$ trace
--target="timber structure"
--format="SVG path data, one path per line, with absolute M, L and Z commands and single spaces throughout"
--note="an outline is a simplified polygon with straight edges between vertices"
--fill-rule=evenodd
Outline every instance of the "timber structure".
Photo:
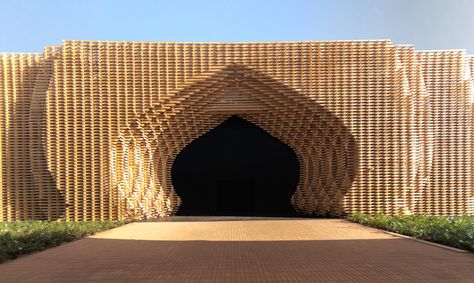
M 173 43 L 66 40 L 61 46 L 45 47 L 43 54 L 0 53 L 0 221 L 31 219 L 97 220 L 150 218 L 174 215 L 181 203 L 171 181 L 171 168 L 174 159 L 187 144 L 217 126 L 229 116 L 237 115 L 263 129 L 292 148 L 298 157 L 300 165 L 300 179 L 291 203 L 299 213 L 338 216 L 354 212 L 395 214 L 474 215 L 473 88 L 474 58 L 466 55 L 464 50 L 418 51 L 412 46 L 394 44 L 388 40 L 356 41 L 217 43 Z

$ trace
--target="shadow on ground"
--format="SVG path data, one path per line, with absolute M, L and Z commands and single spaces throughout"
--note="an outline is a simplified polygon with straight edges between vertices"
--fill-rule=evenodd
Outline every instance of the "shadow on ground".
M 128 240 L 88 238 L 0 265 L 1 282 L 317 282 L 355 282 L 437 282 L 446 281 L 467 282 L 474 277 L 474 255 L 458 253 L 404 239 L 345 240 L 285 241 L 174 241 Z
M 246 217 L 238 216 L 170 216 L 172 217 L 167 217 L 141 220 L 136 222 L 189 222 L 218 222 L 225 221 L 223 222 L 232 221 L 264 221 L 287 220 L 297 220 L 299 221 L 304 220 L 327 219 L 338 219 L 340 218 L 309 216 L 284 216 L 280 217 L 252 216 L 244 216 Z

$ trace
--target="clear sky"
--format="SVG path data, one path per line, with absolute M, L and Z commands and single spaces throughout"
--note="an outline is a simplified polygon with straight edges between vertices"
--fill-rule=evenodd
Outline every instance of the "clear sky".
M 174 0 L 127 0 L 0 0 L 0 51 L 16 52 L 38 52 L 46 45 L 59 45 L 63 39 L 117 40 L 140 41 L 292 41 L 348 39 L 391 39 L 398 44 L 415 44 L 418 49 L 467 49 L 468 54 L 474 54 L 474 0 L 279 0 L 198 0 L 194 1 Z

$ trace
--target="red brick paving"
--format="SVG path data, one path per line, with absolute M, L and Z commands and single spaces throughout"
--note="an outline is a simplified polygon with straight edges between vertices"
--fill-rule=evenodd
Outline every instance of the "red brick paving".
M 202 218 L 172 218 L 173 222 L 144 222 L 134 223 L 101 233 L 95 236 L 14 260 L 0 265 L 0 282 L 409 282 L 474 282 L 474 254 L 456 252 L 407 239 L 400 238 L 369 228 L 341 220 L 312 219 Z

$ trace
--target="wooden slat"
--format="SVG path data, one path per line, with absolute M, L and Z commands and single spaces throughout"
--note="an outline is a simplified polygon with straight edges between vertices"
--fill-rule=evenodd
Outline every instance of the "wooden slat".
M 358 211 L 371 214 L 423 213 L 445 215 L 474 214 L 473 157 L 473 87 L 474 59 L 461 51 L 416 51 L 413 46 L 397 46 L 387 40 L 355 41 L 221 43 L 176 43 L 85 41 L 64 41 L 62 46 L 45 48 L 43 54 L 0 53 L 0 220 L 40 219 L 96 220 L 158 217 L 175 214 L 181 202 L 173 188 L 170 171 L 175 157 L 182 148 L 232 115 L 238 115 L 260 127 L 294 149 L 300 160 L 300 182 L 291 202 L 300 213 L 339 215 Z

